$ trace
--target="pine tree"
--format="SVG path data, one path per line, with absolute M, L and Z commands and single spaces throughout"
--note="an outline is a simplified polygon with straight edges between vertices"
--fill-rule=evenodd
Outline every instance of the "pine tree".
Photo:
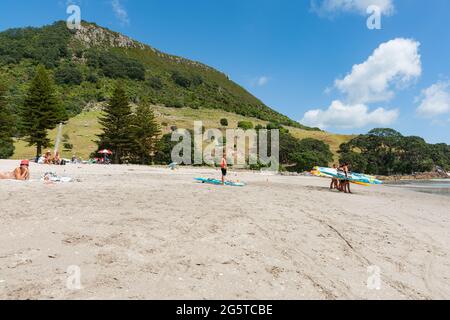
M 132 126 L 133 138 L 135 147 L 134 152 L 139 159 L 141 164 L 150 164 L 156 152 L 159 136 L 160 138 L 161 132 L 160 127 L 156 120 L 154 113 L 148 102 L 144 102 L 138 106 L 133 117 Z
M 113 163 L 118 164 L 122 163 L 125 157 L 128 156 L 133 147 L 133 135 L 131 126 L 132 122 L 132 113 L 128 98 L 121 84 L 118 84 L 115 89 L 113 95 L 104 110 L 104 115 L 99 120 L 99 121 L 103 128 L 103 133 L 99 137 L 100 139 L 97 143 L 100 149 L 108 148 L 113 152 Z
M 20 116 L 20 130 L 22 135 L 30 146 L 36 145 L 36 156 L 42 155 L 42 149 L 51 146 L 50 140 L 48 137 L 48 130 L 54 129 L 59 123 L 67 121 L 67 115 L 64 107 L 57 98 L 55 88 L 53 82 L 44 66 L 41 65 L 37 67 L 36 74 L 27 93 L 24 104 L 19 110 Z
M 11 112 L 8 108 L 5 97 L 6 93 L 6 89 L 4 85 L 0 83 L 0 158 L 8 158 L 12 156 L 14 152 L 14 146 L 12 137 L 13 133 L 13 120 Z

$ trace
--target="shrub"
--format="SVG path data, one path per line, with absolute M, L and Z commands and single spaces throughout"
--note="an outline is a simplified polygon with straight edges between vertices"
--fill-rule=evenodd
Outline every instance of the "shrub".
M 203 84 L 203 78 L 199 75 L 194 75 L 192 78 L 192 84 L 195 86 L 199 86 Z
M 122 55 L 109 52 L 102 52 L 94 50 L 90 50 L 87 55 L 88 61 L 88 66 L 95 68 L 99 68 L 103 73 L 106 76 L 113 79 L 120 78 L 128 78 L 134 80 L 145 80 L 145 69 L 144 65 L 140 62 L 134 59 Z
M 77 66 L 71 63 L 67 63 L 63 64 L 57 68 L 54 74 L 56 83 L 62 85 L 79 85 L 82 83 L 83 79 L 83 75 L 81 71 L 77 68 Z
M 238 124 L 238 128 L 240 128 L 244 130 L 249 130 L 254 128 L 254 126 L 252 122 L 248 121 L 239 121 Z
M 172 80 L 178 85 L 185 88 L 189 88 L 191 85 L 191 81 L 188 77 L 177 71 L 176 71 L 172 73 Z
M 153 76 L 148 79 L 148 83 L 150 87 L 156 90 L 161 90 L 163 88 L 163 84 L 160 78 L 155 76 Z
M 97 83 L 99 79 L 98 80 L 98 76 L 94 73 L 89 73 L 86 78 L 86 82 L 87 81 L 91 83 Z
M 267 127 L 268 130 L 276 130 L 281 128 L 282 126 L 278 123 L 272 122 L 268 124 Z
M 229 125 L 228 120 L 224 118 L 220 120 L 220 122 L 221 126 L 226 127 Z

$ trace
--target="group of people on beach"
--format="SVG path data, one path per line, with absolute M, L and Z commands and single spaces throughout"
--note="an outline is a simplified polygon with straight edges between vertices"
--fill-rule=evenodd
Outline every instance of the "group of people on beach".
M 351 194 L 349 175 L 350 177 L 350 166 L 348 163 L 344 163 L 339 165 L 339 168 L 337 165 L 333 165 L 333 168 L 337 170 L 337 174 L 338 178 L 333 178 L 330 186 L 330 190 L 338 190 L 338 191 Z
M 43 156 L 39 157 L 37 162 L 40 164 L 53 165 L 62 165 L 64 161 L 63 160 L 60 155 L 59 152 L 55 152 L 53 156 L 52 153 L 49 149 Z

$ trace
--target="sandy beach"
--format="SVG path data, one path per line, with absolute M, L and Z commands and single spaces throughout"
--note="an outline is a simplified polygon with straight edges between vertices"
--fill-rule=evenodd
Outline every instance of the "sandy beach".
M 450 299 L 450 197 L 418 193 L 410 190 L 383 186 L 371 187 L 353 186 L 354 196 L 328 191 L 328 179 L 304 177 L 273 176 L 247 172 L 232 173 L 230 179 L 244 181 L 248 184 L 245 188 L 205 185 L 194 182 L 194 177 L 219 177 L 219 171 L 208 169 L 183 169 L 172 171 L 162 168 L 126 166 L 70 165 L 63 167 L 40 166 L 32 164 L 32 182 L 0 181 L 0 299 Z M 45 184 L 38 179 L 46 170 L 75 178 L 75 183 Z M 379 268 L 381 280 L 379 290 L 367 287 L 373 266 Z M 66 286 L 73 270 L 79 267 L 81 289 Z M 0 161 L 0 171 L 12 170 L 18 161 Z

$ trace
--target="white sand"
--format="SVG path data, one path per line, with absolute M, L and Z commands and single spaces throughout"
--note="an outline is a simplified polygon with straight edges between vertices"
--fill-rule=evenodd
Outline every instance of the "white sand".
M 226 187 L 197 184 L 192 179 L 197 176 L 219 176 L 219 171 L 204 169 L 184 169 L 174 172 L 165 169 L 131 166 L 80 166 L 52 167 L 32 165 L 32 182 L 0 181 L 0 298 L 7 299 L 168 299 L 450 299 L 450 197 L 424 194 L 385 186 L 369 188 L 354 186 L 355 196 L 328 191 L 328 179 L 297 177 L 265 176 L 260 174 L 240 173 L 230 177 L 249 183 L 246 188 Z M 48 169 L 80 180 L 74 183 L 47 185 L 37 180 Z M 66 287 L 68 266 L 80 266 L 82 290 L 70 290 Z M 379 266 L 381 273 L 381 290 L 368 290 L 368 266 Z M 0 161 L 0 171 L 12 169 L 17 162 Z

